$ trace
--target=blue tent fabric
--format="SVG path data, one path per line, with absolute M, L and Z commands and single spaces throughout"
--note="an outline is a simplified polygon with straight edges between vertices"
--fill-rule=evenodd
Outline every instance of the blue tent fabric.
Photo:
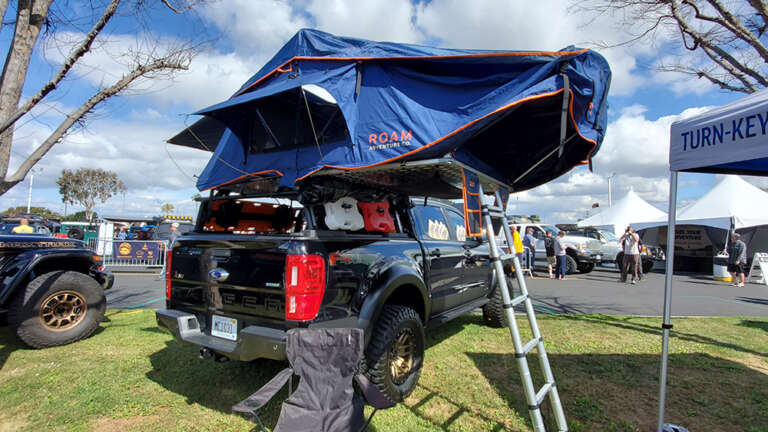
M 592 51 L 570 47 L 555 53 L 449 49 L 339 37 L 316 30 L 301 30 L 257 73 L 231 98 L 195 113 L 217 121 L 207 123 L 224 131 L 187 129 L 168 142 L 213 150 L 213 156 L 197 182 L 201 191 L 254 177 L 278 176 L 281 186 L 292 187 L 323 168 L 360 169 L 397 161 L 429 159 L 449 155 L 519 192 L 553 179 L 595 156 L 605 132 L 607 105 L 606 100 L 611 73 L 605 58 Z M 560 124 L 564 87 L 563 73 L 567 73 L 570 83 L 566 145 L 562 157 L 552 151 L 560 145 Z M 336 100 L 331 102 L 303 89 L 309 85 L 320 86 Z M 220 137 L 217 142 L 201 143 L 201 136 Z

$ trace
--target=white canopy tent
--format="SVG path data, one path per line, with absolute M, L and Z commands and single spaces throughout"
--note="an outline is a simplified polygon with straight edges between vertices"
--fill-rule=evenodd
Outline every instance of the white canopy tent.
M 744 228 L 768 224 L 768 193 L 747 182 L 738 176 L 729 175 L 725 177 L 708 192 L 698 200 L 681 211 L 676 218 L 676 225 L 703 225 L 727 230 Z M 667 225 L 666 218 L 657 217 L 652 219 L 646 219 L 636 226 L 640 229 Z
M 660 382 L 659 413 L 657 431 L 661 432 L 664 424 L 669 331 L 672 327 L 670 322 L 671 308 L 671 294 L 673 278 L 677 191 L 677 182 L 678 172 L 691 172 L 758 175 L 768 176 L 768 88 L 731 103 L 704 113 L 672 124 L 670 132 L 670 185 L 667 239 L 667 259 L 666 264 L 662 351 Z M 746 200 L 737 196 L 736 200 Z
M 665 221 L 667 216 L 666 213 L 658 209 L 644 200 L 631 189 L 626 195 L 609 208 L 597 214 L 578 222 L 577 226 L 582 227 L 592 226 L 607 229 L 613 231 L 616 235 L 620 235 L 628 225 L 640 222 L 660 220 L 658 221 Z

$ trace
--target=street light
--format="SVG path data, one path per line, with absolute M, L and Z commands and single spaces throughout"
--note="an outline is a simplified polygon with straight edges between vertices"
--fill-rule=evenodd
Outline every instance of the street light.
M 609 176 L 607 177 L 608 185 L 608 192 L 609 208 L 612 207 L 612 192 L 611 188 L 612 184 L 612 178 L 615 177 L 616 173 L 614 172 Z
M 30 180 L 28 190 L 28 194 L 27 213 L 31 213 L 31 208 L 32 190 L 35 172 L 36 173 L 42 172 L 42 168 L 33 168 L 29 170 L 31 174 L 30 176 Z

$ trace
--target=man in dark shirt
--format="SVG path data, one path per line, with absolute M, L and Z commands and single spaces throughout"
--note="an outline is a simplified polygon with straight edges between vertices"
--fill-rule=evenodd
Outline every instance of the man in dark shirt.
M 744 242 L 740 240 L 740 235 L 735 232 L 731 234 L 731 242 L 728 246 L 728 271 L 733 275 L 733 285 L 740 287 L 744 287 L 745 277 L 745 273 L 744 269 L 746 262 L 746 246 Z
M 546 253 L 549 275 L 550 278 L 554 278 L 553 268 L 556 264 L 556 261 L 554 247 L 554 240 L 552 236 L 552 232 L 546 231 L 546 236 L 544 240 L 544 244 Z

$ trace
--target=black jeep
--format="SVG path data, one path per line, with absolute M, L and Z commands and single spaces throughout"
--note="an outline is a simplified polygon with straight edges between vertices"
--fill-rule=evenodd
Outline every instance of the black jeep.
M 96 329 L 104 316 L 106 301 L 104 291 L 112 286 L 114 279 L 112 275 L 101 268 L 101 257 L 89 250 L 82 241 L 35 234 L 0 234 L 0 315 L 5 315 L 9 326 L 22 341 L 33 348 L 43 348 L 68 344 L 90 336 Z

